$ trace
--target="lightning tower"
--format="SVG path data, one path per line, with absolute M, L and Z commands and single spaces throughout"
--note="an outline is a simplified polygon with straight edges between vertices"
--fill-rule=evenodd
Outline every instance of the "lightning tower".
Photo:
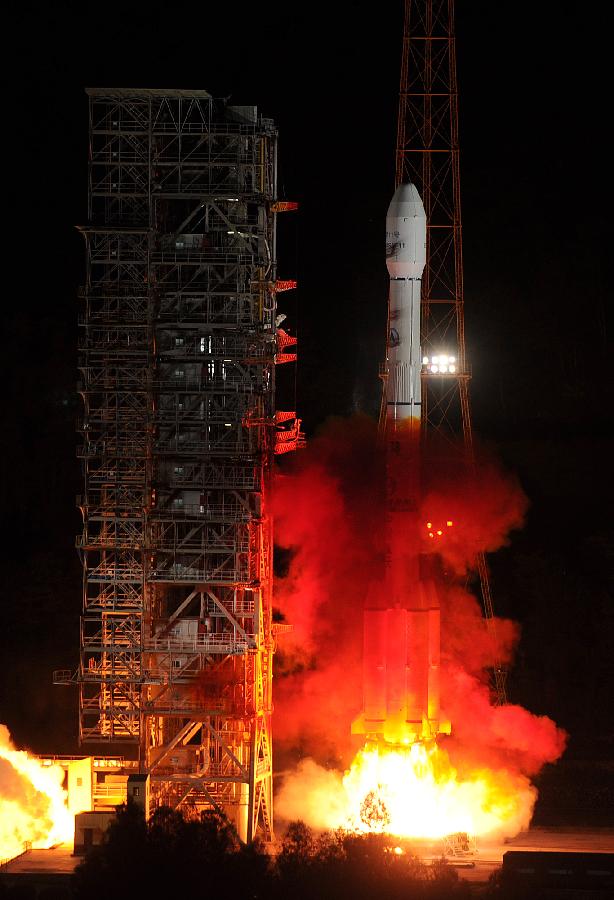
M 464 305 L 458 123 L 458 99 L 454 15 L 454 0 L 405 0 L 396 155 L 396 184 L 413 183 L 423 201 L 426 218 L 426 262 L 422 279 L 422 411 L 423 435 L 436 434 L 441 441 L 456 443 L 461 434 L 469 465 L 473 465 L 473 443 L 469 395 L 470 368 L 466 358 L 464 326 Z M 488 571 L 484 554 L 477 557 L 485 617 L 494 630 L 493 610 Z M 505 670 L 496 664 L 493 675 L 493 686 L 498 702 L 505 703 Z
M 80 666 L 76 674 L 57 673 L 56 681 L 76 680 L 80 688 L 80 741 L 89 744 L 133 747 L 134 764 L 151 808 L 161 804 L 194 812 L 212 807 L 225 813 L 242 839 L 272 838 L 271 688 L 274 629 L 272 622 L 272 527 L 269 492 L 273 454 L 295 449 L 302 439 L 295 412 L 275 412 L 275 366 L 295 359 L 295 339 L 277 327 L 276 293 L 296 285 L 276 278 L 276 213 L 296 205 L 277 202 L 277 133 L 273 122 L 250 106 L 231 106 L 197 90 L 90 89 L 89 224 L 82 228 L 87 250 L 86 280 L 82 293 L 80 362 L 83 417 L 80 423 L 84 492 L 79 500 L 84 526 L 78 544 L 83 564 L 83 605 Z

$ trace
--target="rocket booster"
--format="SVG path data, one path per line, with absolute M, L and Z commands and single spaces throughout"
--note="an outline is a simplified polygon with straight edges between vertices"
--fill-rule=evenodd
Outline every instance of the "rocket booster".
M 386 262 L 390 278 L 385 380 L 386 417 L 384 427 L 385 469 L 385 558 L 381 582 L 371 586 L 364 611 L 363 712 L 353 725 L 353 731 L 378 740 L 402 744 L 433 738 L 441 729 L 439 717 L 440 609 L 435 583 L 427 574 L 427 561 L 420 552 L 419 506 L 421 489 L 420 466 L 421 386 L 421 282 L 426 260 L 426 214 L 416 186 L 410 183 L 398 186 L 389 207 L 386 222 Z

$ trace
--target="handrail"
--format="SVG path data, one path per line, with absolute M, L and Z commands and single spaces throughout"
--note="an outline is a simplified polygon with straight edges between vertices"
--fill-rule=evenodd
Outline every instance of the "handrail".
M 256 647 L 256 636 L 248 635 L 249 640 L 235 638 L 232 633 L 209 634 L 205 633 L 186 638 L 170 635 L 164 637 L 145 638 L 144 645 L 146 650 L 185 652 L 194 652 L 221 651 L 240 654 Z

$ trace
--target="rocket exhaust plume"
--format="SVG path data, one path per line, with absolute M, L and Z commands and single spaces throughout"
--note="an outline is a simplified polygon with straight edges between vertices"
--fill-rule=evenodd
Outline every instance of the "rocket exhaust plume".
M 548 762 L 554 762 L 564 750 L 566 736 L 548 717 L 539 717 L 514 704 L 494 706 L 487 674 L 497 660 L 510 664 L 520 631 L 513 621 L 497 618 L 495 642 L 476 598 L 465 587 L 468 573 L 474 572 L 480 545 L 494 550 L 505 544 L 509 530 L 520 526 L 527 502 L 517 483 L 491 460 L 480 461 L 475 475 L 453 479 L 443 464 L 428 481 L 443 484 L 442 493 L 432 488 L 422 502 L 419 515 L 424 527 L 419 540 L 432 570 L 441 610 L 440 721 L 451 721 L 451 732 L 431 741 L 389 742 L 382 736 L 364 738 L 358 751 L 350 728 L 364 714 L 362 607 L 369 602 L 371 586 L 384 572 L 385 539 L 378 525 L 384 515 L 384 497 L 373 493 L 368 475 L 374 475 L 380 460 L 375 425 L 362 417 L 328 423 L 277 484 L 275 500 L 276 531 L 293 554 L 287 575 L 276 583 L 276 603 L 295 629 L 276 653 L 275 735 L 281 750 L 301 759 L 295 769 L 285 772 L 276 800 L 276 816 L 288 820 L 299 818 L 314 827 L 388 832 L 410 837 L 436 838 L 458 831 L 489 837 L 511 836 L 529 825 L 536 794 L 529 780 Z M 437 510 L 447 504 L 454 508 L 453 527 L 437 541 L 428 537 L 426 507 Z
M 11 742 L 9 732 L 5 725 L 0 724 L 0 859 L 9 859 L 21 853 L 27 843 L 36 848 L 48 848 L 58 844 L 71 843 L 73 838 L 74 820 L 67 807 L 67 793 L 62 786 L 64 775 L 62 767 L 58 765 L 45 765 L 37 758 L 26 751 L 15 749 Z
M 386 368 L 386 413 L 378 436 L 364 419 L 330 423 L 278 486 L 276 493 L 277 534 L 294 553 L 287 576 L 278 583 L 277 602 L 295 627 L 294 645 L 282 651 L 276 691 L 276 736 L 311 756 L 285 777 L 275 806 L 281 818 L 302 818 L 313 826 L 387 832 L 404 837 L 437 838 L 459 831 L 475 835 L 510 836 L 529 824 L 536 795 L 529 778 L 564 751 L 566 735 L 551 721 L 513 705 L 493 706 L 488 685 L 488 669 L 511 660 L 519 631 L 512 621 L 496 620 L 489 629 L 476 599 L 465 590 L 467 575 L 475 571 L 479 551 L 493 551 L 506 542 L 509 530 L 521 526 L 527 502 L 518 485 L 490 459 L 468 468 L 461 447 L 456 456 L 433 453 L 433 443 L 421 440 L 420 282 L 425 261 L 426 222 L 420 197 L 413 185 L 400 185 L 392 199 L 387 217 L 387 265 L 391 280 Z M 363 744 L 356 754 L 347 737 L 348 726 Z

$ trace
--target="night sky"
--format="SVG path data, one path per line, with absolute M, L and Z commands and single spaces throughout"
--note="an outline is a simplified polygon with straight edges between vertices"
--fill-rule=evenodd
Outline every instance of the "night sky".
M 384 218 L 393 187 L 402 2 L 152 3 L 12 3 L 4 41 L 14 60 L 4 98 L 5 166 L 3 346 L 4 390 L 0 484 L 2 515 L 0 720 L 8 724 L 16 739 L 42 752 L 76 752 L 76 690 L 51 686 L 51 669 L 77 666 L 81 573 L 73 542 L 81 524 L 73 501 L 81 486 L 74 424 L 80 408 L 76 392 L 77 286 L 83 278 L 84 247 L 74 225 L 86 222 L 88 113 L 85 86 L 200 88 L 239 104 L 256 104 L 280 129 L 280 196 L 301 203 L 300 211 L 280 220 L 279 277 L 299 279 L 299 291 L 279 298 L 300 341 L 295 400 L 309 436 L 331 415 L 374 414 L 379 403 L 377 368 L 383 353 L 387 286 L 384 259 Z M 606 269 L 611 281 L 610 218 L 606 195 L 611 170 L 605 4 L 586 9 L 559 2 L 464 2 L 456 3 L 468 358 L 473 366 L 472 396 L 475 431 L 519 478 L 531 502 L 527 525 L 492 561 L 496 611 L 520 620 L 524 631 L 509 688 L 512 699 L 553 718 L 572 733 L 568 758 L 605 760 L 614 756 L 612 682 L 614 548 L 612 470 L 614 464 L 611 290 L 606 298 Z M 294 383 L 286 378 L 282 407 L 294 406 Z

